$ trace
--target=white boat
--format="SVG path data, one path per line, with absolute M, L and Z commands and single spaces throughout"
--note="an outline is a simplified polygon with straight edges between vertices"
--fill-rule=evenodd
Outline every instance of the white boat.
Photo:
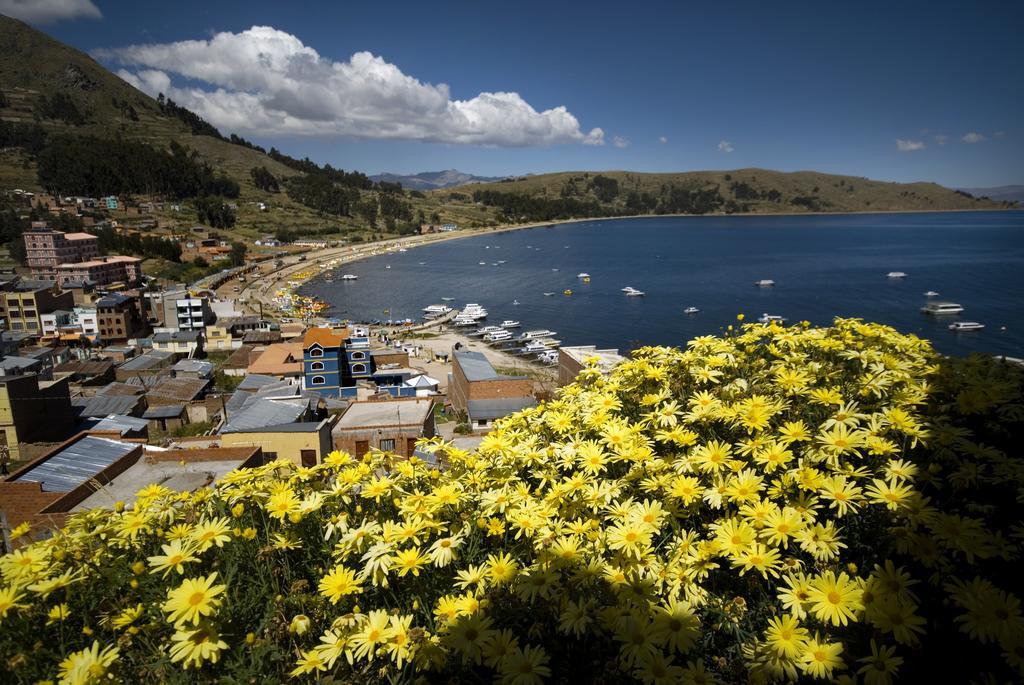
M 684 309 L 684 313 L 687 314 L 694 314 L 699 312 L 701 311 L 697 307 L 691 306 Z
M 553 296 L 557 293 L 553 292 L 543 292 L 544 296 L 549 297 Z
M 456 318 L 451 321 L 451 325 L 458 327 L 464 327 L 473 326 L 477 325 L 477 320 L 473 318 L 457 316 Z
M 589 274 L 585 272 L 579 272 L 581 273 L 577 274 L 577 278 L 590 278 Z
M 487 310 L 482 307 L 479 304 L 471 303 L 465 306 L 461 311 L 459 316 L 464 317 L 471 318 L 479 320 L 487 317 L 488 313 Z
M 450 306 L 440 304 L 432 304 L 422 309 L 425 314 L 445 314 L 453 310 Z
M 887 278 L 898 279 L 906 278 L 907 274 L 905 272 L 897 271 L 892 271 L 887 274 Z
M 640 290 L 632 288 L 624 293 L 628 297 L 640 297 L 645 296 L 645 292 Z
M 450 297 L 441 297 L 442 301 L 449 302 L 454 300 L 456 298 Z
M 501 327 L 506 329 L 511 328 L 517 328 L 520 326 L 520 322 L 515 320 L 504 320 L 500 325 Z
M 512 339 L 512 334 L 504 329 L 500 329 L 487 334 L 482 338 L 489 343 L 496 343 L 508 341 Z
M 517 300 L 518 299 L 514 300 L 512 304 L 515 306 L 517 306 L 521 303 Z
M 389 264 L 385 266 L 385 269 L 391 269 L 391 267 Z
M 473 337 L 484 337 L 492 333 L 503 330 L 500 326 L 485 326 L 474 331 L 467 333 L 468 336 Z
M 349 281 L 358 279 L 358 276 L 353 274 L 343 274 L 345 275 L 341 276 L 341 280 Z
M 548 351 L 548 347 L 539 340 L 531 340 L 518 350 L 517 354 L 533 354 L 542 353 Z
M 768 279 L 760 279 L 762 280 L 755 281 L 753 285 L 760 287 L 773 287 L 775 284 L 774 280 Z
M 557 268 L 552 268 L 551 270 L 554 272 L 558 272 L 560 270 Z
M 545 338 L 549 338 L 555 335 L 555 332 L 545 329 L 536 329 L 530 330 L 524 332 L 518 336 L 518 339 L 523 341 L 538 340 Z
M 486 262 L 482 261 L 481 262 L 480 260 L 479 265 L 486 265 Z
M 397 252 L 404 253 L 408 251 L 406 248 L 400 248 Z
M 929 290 L 922 294 L 926 297 L 930 298 L 939 296 L 939 292 Z
M 949 325 L 948 328 L 952 331 L 956 332 L 967 331 L 977 331 L 986 328 L 983 324 L 976 322 L 956 322 Z
M 781 323 L 785 323 L 787 319 L 779 315 L 775 315 L 764 313 L 757 319 L 761 323 L 770 323 L 774 322 Z
M 621 287 L 621 292 L 627 293 L 636 289 L 631 286 L 626 286 L 622 288 Z
M 965 310 L 959 303 L 945 302 L 930 302 L 921 308 L 921 312 L 928 314 L 935 315 L 958 314 Z

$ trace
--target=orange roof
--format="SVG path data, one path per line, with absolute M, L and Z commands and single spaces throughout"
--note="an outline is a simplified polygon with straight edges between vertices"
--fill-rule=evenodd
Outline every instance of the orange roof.
M 259 374 L 275 376 L 301 375 L 303 366 L 303 343 L 279 343 L 268 346 L 255 360 L 251 362 L 246 370 L 248 374 Z
M 309 347 L 315 343 L 325 348 L 340 347 L 348 336 L 347 328 L 342 334 L 337 334 L 330 329 L 326 328 L 312 328 L 306 331 L 304 338 L 304 346 Z

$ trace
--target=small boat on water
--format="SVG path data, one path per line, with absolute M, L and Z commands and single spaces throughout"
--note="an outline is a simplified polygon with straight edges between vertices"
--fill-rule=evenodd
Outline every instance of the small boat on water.
M 557 293 L 553 292 L 543 292 L 544 296 L 548 297 L 553 296 Z
M 622 293 L 623 291 L 627 297 L 638 297 L 645 296 L 645 292 L 634 288 L 630 286 L 626 286 L 628 287 L 622 289 Z
M 571 296 L 573 293 L 574 292 L 570 289 L 565 289 L 562 293 L 566 296 Z
M 956 332 L 963 332 L 978 331 L 986 328 L 983 324 L 976 322 L 955 322 L 948 326 L 949 330 Z
M 512 304 L 515 306 L 521 305 L 520 304 L 520 303 L 517 299 L 515 300 L 514 300 Z
M 352 274 L 343 274 L 345 275 L 341 276 L 341 280 L 346 281 L 350 281 L 357 280 L 359 276 Z
M 539 340 L 552 337 L 557 333 L 546 329 L 534 329 L 523 332 L 519 335 L 517 339 L 522 341 Z
M 929 290 L 922 294 L 926 297 L 930 298 L 939 296 L 939 292 Z
M 470 332 L 466 334 L 471 337 L 484 337 L 498 331 L 505 330 L 498 326 L 490 325 L 492 326 L 486 326 Z
M 896 279 L 902 279 L 907 277 L 907 273 L 900 271 L 892 271 L 887 274 L 887 278 Z
M 513 353 L 520 355 L 543 353 L 549 349 L 544 343 L 538 340 L 532 340 L 528 342 L 521 348 Z
M 506 329 L 511 328 L 516 328 L 520 327 L 520 322 L 516 320 L 504 320 L 500 325 L 501 327 Z
M 785 323 L 787 319 L 779 315 L 774 315 L 766 313 L 763 313 L 761 317 L 758 318 L 758 322 L 767 324 L 772 323 Z
M 692 306 L 691 306 L 684 309 L 684 313 L 687 314 L 692 314 L 699 313 L 700 309 L 696 307 Z
M 926 314 L 935 315 L 958 314 L 965 310 L 959 303 L 945 302 L 930 302 L 921 308 L 921 312 Z
M 629 292 L 633 290 L 636 290 L 631 286 L 626 286 L 620 289 L 622 293 L 623 292 Z
M 385 266 L 385 269 L 391 269 L 391 265 L 389 264 Z
M 452 308 L 449 306 L 441 304 L 433 304 L 423 308 L 424 318 L 429 320 L 442 317 L 452 312 Z
M 553 273 L 554 272 L 558 272 L 560 270 L 557 268 L 552 268 Z
M 760 287 L 772 287 L 775 285 L 775 281 L 770 279 L 760 279 L 762 280 L 755 281 L 753 285 Z
M 484 341 L 491 344 L 505 342 L 511 340 L 513 336 L 509 331 L 499 328 L 499 329 L 483 336 Z
M 587 278 L 591 278 L 589 274 L 585 272 L 580 272 L 582 273 L 577 274 L 577 278 L 583 279 Z
M 450 297 L 441 297 L 442 301 L 449 302 L 454 300 L 456 298 Z
M 482 261 L 481 262 L 480 260 L 479 265 L 486 265 L 486 262 Z

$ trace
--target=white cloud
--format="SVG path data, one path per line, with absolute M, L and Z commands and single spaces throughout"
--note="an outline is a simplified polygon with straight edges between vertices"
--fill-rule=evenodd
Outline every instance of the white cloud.
M 948 141 L 948 136 L 944 135 L 937 135 L 933 137 L 935 141 L 938 145 L 945 145 Z
M 623 149 L 630 145 L 630 141 L 628 139 L 616 135 L 613 138 L 613 145 L 617 148 Z
M 145 44 L 95 52 L 95 56 L 120 62 L 131 68 L 118 74 L 152 96 L 161 91 L 225 131 L 276 136 L 337 136 L 515 147 L 573 143 L 604 145 L 604 132 L 599 127 L 584 132 L 575 116 L 562 105 L 539 112 L 516 92 L 483 92 L 467 100 L 453 99 L 448 85 L 424 83 L 370 52 L 358 52 L 342 63 L 321 56 L 295 36 L 271 27 L 256 26 L 239 33 L 221 32 L 208 39 L 159 44 Z M 199 86 L 174 87 L 172 74 L 199 82 Z
M 724 153 L 730 153 L 734 151 L 734 148 L 731 142 L 723 139 L 718 143 L 717 148 L 719 152 Z
M 664 145 L 668 143 L 669 142 L 667 137 L 665 136 L 660 136 L 658 140 L 659 143 Z
M 964 143 L 973 144 L 981 142 L 986 140 L 985 136 L 979 133 L 971 131 L 964 135 L 961 139 Z
M 897 150 L 901 152 L 909 152 L 921 150 L 926 148 L 926 144 L 922 141 L 912 140 L 897 139 L 896 144 Z
M 0 13 L 26 22 L 42 24 L 74 19 L 84 18 L 97 19 L 102 18 L 101 12 L 91 0 L 0 0 Z

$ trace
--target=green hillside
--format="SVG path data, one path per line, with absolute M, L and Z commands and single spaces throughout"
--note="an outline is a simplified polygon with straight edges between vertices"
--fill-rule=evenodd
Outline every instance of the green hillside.
M 453 222 L 470 229 L 503 223 L 642 214 L 756 213 L 990 209 L 1007 206 L 928 183 L 898 184 L 811 172 L 783 173 L 758 169 L 661 174 L 618 171 L 557 173 L 424 192 L 376 183 L 356 172 L 345 172 L 254 147 L 227 132 L 221 132 L 192 113 L 142 93 L 86 55 L 18 21 L 0 15 L 0 131 L 7 139 L 0 143 L 0 188 L 41 191 L 40 174 L 48 158 L 50 171 L 55 167 L 90 169 L 104 161 L 97 141 L 118 141 L 122 181 L 130 182 L 134 172 L 122 169 L 137 158 L 132 153 L 141 144 L 160 155 L 174 155 L 175 146 L 182 146 L 216 177 L 227 176 L 238 185 L 238 193 L 223 199 L 234 206 L 235 223 L 222 231 L 229 237 L 248 241 L 283 229 L 292 235 L 365 240 L 411 233 L 420 222 Z M 171 198 L 166 188 L 124 191 L 109 187 L 105 179 L 117 177 L 118 165 L 108 164 L 103 173 L 94 173 L 89 187 L 97 193 L 115 192 L 133 201 L 165 198 L 181 208 L 157 210 L 158 235 L 206 221 L 196 210 L 202 195 L 224 193 L 207 182 Z M 265 168 L 275 183 L 257 188 L 251 173 L 255 168 Z M 63 153 L 78 146 L 78 158 L 64 165 Z M 111 217 L 130 224 L 133 218 L 125 214 Z M 91 194 L 58 187 L 63 194 Z M 76 186 L 64 174 L 61 184 Z
M 448 197 L 468 195 L 497 209 L 509 219 L 546 219 L 545 213 L 557 213 L 565 209 L 588 215 L 671 213 L 748 213 L 835 212 L 994 209 L 1009 205 L 982 199 L 932 183 L 904 184 L 813 172 L 786 173 L 761 169 L 739 169 L 730 171 L 707 171 L 676 173 L 642 173 L 623 171 L 591 172 L 566 172 L 529 176 L 434 193 Z

